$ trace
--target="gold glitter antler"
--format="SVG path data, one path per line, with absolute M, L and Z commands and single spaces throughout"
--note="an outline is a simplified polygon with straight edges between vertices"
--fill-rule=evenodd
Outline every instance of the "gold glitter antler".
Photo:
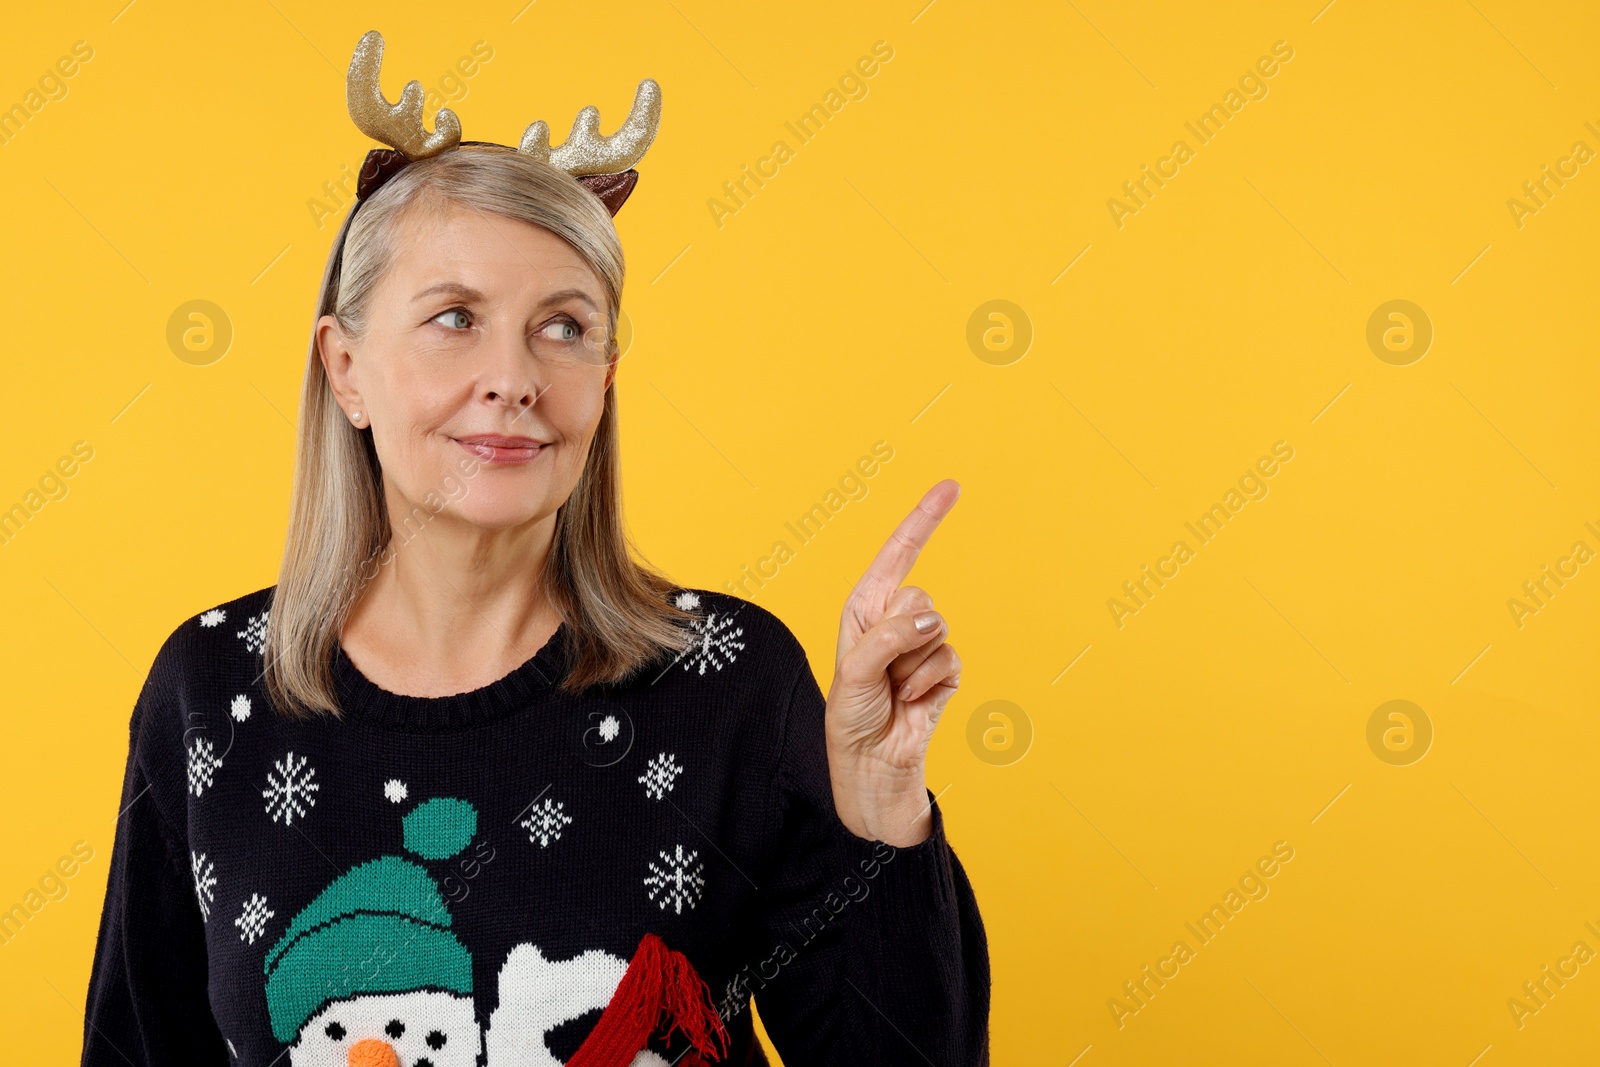
M 435 118 L 435 129 L 431 134 L 423 128 L 422 114 L 425 92 L 418 80 L 409 81 L 403 88 L 399 103 L 391 105 L 382 94 L 379 78 L 384 42 L 380 32 L 373 30 L 364 34 L 356 47 L 347 77 L 347 106 L 356 126 L 370 137 L 397 150 L 409 160 L 425 158 L 455 147 L 461 142 L 461 129 L 458 117 L 448 108 L 440 108 Z
M 647 78 L 639 84 L 633 105 L 627 118 L 615 133 L 605 137 L 598 133 L 599 113 L 595 106 L 584 107 L 579 113 L 566 140 L 553 150 L 549 144 L 549 128 L 544 120 L 537 120 L 526 128 L 519 145 L 519 151 L 563 170 L 574 176 L 610 174 L 626 171 L 643 156 L 656 135 L 661 112 L 661 89 L 655 80 Z

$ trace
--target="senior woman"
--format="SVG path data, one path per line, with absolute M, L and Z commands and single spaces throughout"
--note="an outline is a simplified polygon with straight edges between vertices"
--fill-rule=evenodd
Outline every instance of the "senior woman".
M 631 189 L 660 104 L 647 81 L 622 132 L 598 138 L 592 115 L 554 152 L 537 122 L 519 148 L 461 141 L 454 116 L 441 111 L 433 135 L 420 128 L 420 86 L 390 106 L 376 88 L 382 39 L 369 33 L 351 65 L 350 106 L 358 124 L 396 147 L 371 153 L 358 200 L 330 253 L 305 378 L 288 544 L 277 583 L 202 612 L 176 628 L 160 650 L 132 713 L 122 804 L 88 997 L 83 1063 L 415 1067 L 763 1064 L 748 1008 L 753 996 L 775 1046 L 789 1064 L 987 1063 L 989 983 L 984 925 L 924 777 L 925 749 L 961 666 L 926 592 L 901 582 L 959 490 L 950 480 L 934 485 L 873 561 L 842 611 L 833 686 L 825 699 L 798 640 L 775 615 L 730 593 L 676 585 L 635 558 L 621 521 L 615 328 L 625 271 L 612 216 Z

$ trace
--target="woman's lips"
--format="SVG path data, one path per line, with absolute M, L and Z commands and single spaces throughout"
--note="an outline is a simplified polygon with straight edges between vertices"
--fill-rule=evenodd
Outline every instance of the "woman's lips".
M 511 465 L 529 462 L 537 456 L 547 450 L 549 446 L 536 442 L 514 445 L 469 438 L 470 439 L 455 439 L 456 443 L 482 462 L 494 465 Z

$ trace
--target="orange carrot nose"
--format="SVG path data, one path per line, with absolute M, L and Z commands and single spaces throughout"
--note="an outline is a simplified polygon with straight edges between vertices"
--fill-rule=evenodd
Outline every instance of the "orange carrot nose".
M 365 1039 L 358 1042 L 349 1049 L 347 1060 L 348 1067 L 399 1067 L 399 1056 L 388 1042 L 377 1039 Z

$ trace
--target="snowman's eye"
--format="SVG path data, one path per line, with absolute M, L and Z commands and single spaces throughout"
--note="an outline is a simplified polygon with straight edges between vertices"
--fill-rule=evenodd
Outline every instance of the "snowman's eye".
M 446 1044 L 447 1038 L 445 1034 L 438 1030 L 432 1030 L 425 1039 L 428 1046 L 432 1049 L 436 1051 L 440 1049 Z
M 389 1022 L 385 1028 L 385 1032 L 392 1038 L 397 1040 L 402 1037 L 405 1030 L 405 1024 L 398 1019 L 394 1019 Z
M 327 1024 L 325 1031 L 327 1036 L 334 1040 L 342 1040 L 346 1035 L 346 1029 L 339 1023 L 335 1021 Z

